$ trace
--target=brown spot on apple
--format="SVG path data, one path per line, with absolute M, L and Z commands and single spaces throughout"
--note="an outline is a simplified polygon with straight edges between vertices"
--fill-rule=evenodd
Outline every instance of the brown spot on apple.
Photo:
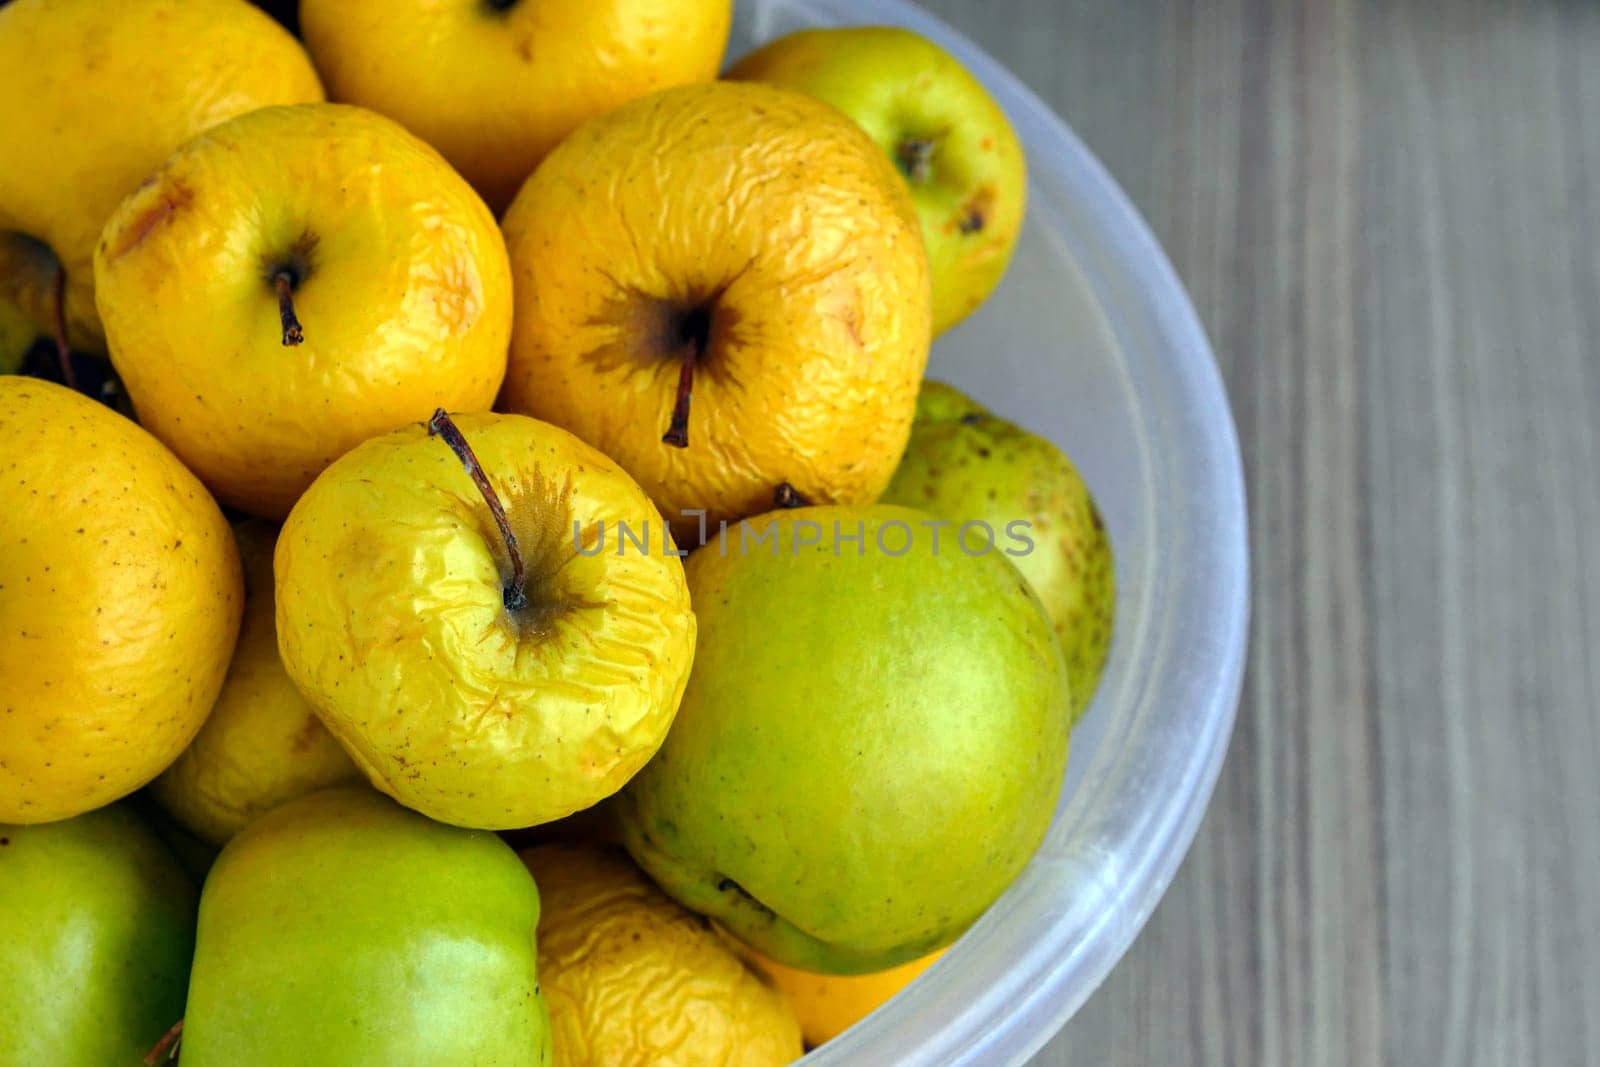
M 194 191 L 187 186 L 175 181 L 162 182 L 160 178 L 151 178 L 141 190 L 155 186 L 155 191 L 145 195 L 146 202 L 130 222 L 126 223 L 116 235 L 108 235 L 108 240 L 115 239 L 107 257 L 117 260 L 139 247 L 160 227 L 194 202 Z
M 994 188 L 986 185 L 981 187 L 961 205 L 955 220 L 956 228 L 964 235 L 971 235 L 981 232 L 986 226 L 993 213 L 996 196 Z
M 301 754 L 309 752 L 315 743 L 322 728 L 319 720 L 313 715 L 309 715 L 291 740 L 291 751 L 297 754 Z
M 865 349 L 865 338 L 862 331 L 863 323 L 863 314 L 859 301 L 848 303 L 838 312 L 834 316 L 845 328 L 857 348 Z

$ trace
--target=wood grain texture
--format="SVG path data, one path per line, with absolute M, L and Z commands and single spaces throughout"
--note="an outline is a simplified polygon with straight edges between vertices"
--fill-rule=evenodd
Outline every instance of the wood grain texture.
M 1192 0 L 923 0 L 1031 83 L 1077 130 L 1139 204 L 1189 287 L 1219 355 L 1240 427 L 1251 497 L 1255 592 L 1252 656 L 1236 735 L 1211 810 L 1182 872 L 1129 956 L 1038 1061 L 1047 1065 L 1580 1064 L 1600 1057 L 1600 536 L 1600 3 L 1547 0 Z

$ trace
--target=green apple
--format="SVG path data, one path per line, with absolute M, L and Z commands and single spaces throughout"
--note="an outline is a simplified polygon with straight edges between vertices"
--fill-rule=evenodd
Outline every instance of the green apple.
M 827 102 L 854 119 L 891 155 L 909 184 L 918 212 L 931 266 L 935 334 L 944 331 L 979 307 L 1000 281 L 1011 258 L 1025 215 L 1027 178 L 1024 151 L 1003 110 L 976 77 L 938 45 L 910 31 L 890 26 L 803 30 L 775 40 L 737 63 L 728 77 L 770 83 L 804 91 Z
M 1086 711 L 1104 668 L 1112 631 L 1115 596 L 1112 547 L 1092 497 L 1072 461 L 1052 443 L 993 414 L 951 386 L 930 380 L 922 386 L 911 440 L 882 501 L 920 508 L 956 523 L 978 522 L 1001 534 L 1005 544 L 1018 546 L 1007 554 L 1037 592 L 1051 618 L 1065 654 L 1072 689 L 1074 722 Z
M 124 805 L 109 806 L 64 821 L 30 826 L 0 825 L 0 1063 L 6 1066 L 135 1067 L 182 1014 L 194 934 L 197 891 L 166 846 Z
M 1048 827 L 1060 790 L 1068 752 L 1069 690 L 1064 662 L 1043 606 L 999 550 L 968 552 L 925 511 L 881 506 L 807 507 L 750 519 L 691 555 L 686 569 L 701 628 L 696 659 L 676 722 L 656 758 L 619 794 L 617 806 L 625 843 L 640 864 L 678 901 L 715 919 L 764 955 L 792 966 L 831 973 L 865 973 L 921 957 L 953 940 L 988 907 L 1025 866 Z
M 550 1063 L 548 1019 L 536 978 L 535 932 L 540 907 L 535 885 L 513 850 L 490 833 L 444 827 L 402 808 L 368 789 L 348 787 L 311 794 L 280 805 L 229 841 L 210 873 L 202 895 L 181 1056 L 182 1067 L 276 1067 L 329 1064 L 344 1067 L 420 1067 L 445 1064 L 521 1067 Z

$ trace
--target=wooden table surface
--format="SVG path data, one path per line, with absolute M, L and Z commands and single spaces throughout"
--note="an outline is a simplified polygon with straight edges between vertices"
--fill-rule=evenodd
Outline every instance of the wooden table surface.
M 1251 660 L 1236 732 L 1210 811 L 1183 869 L 1131 952 L 1038 1061 L 1043 1065 L 1569 1065 L 1600 1059 L 1600 399 L 1600 4 L 1586 0 L 1193 0 L 922 0 L 1019 74 L 1070 122 L 1140 206 L 1194 296 L 1232 393 L 1250 489 L 1255 596 Z

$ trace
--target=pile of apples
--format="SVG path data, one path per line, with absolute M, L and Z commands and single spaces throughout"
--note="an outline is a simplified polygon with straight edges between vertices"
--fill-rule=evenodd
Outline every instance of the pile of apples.
M 278 20 L 244 0 L 13 0 L 0 8 L 0 366 L 0 427 L 0 1067 L 111 1067 L 180 1057 L 185 1067 L 785 1063 L 849 1026 L 911 979 L 986 910 L 1030 860 L 1059 802 L 1071 728 L 1092 695 L 1112 631 L 1112 552 L 1088 491 L 1065 455 L 947 386 L 923 380 L 931 339 L 976 309 L 1000 281 L 1024 220 L 1025 160 L 1008 120 L 974 77 L 930 41 L 886 27 L 813 31 L 775 40 L 722 75 L 731 0 L 306 0 Z

